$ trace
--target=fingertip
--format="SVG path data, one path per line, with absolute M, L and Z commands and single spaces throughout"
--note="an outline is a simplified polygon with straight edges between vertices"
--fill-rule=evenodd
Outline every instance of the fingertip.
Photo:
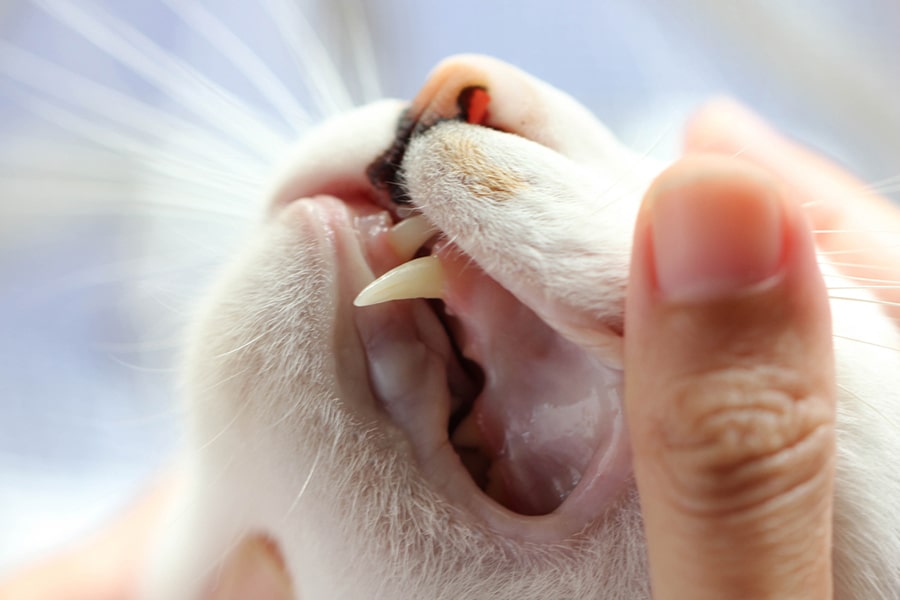
M 711 156 L 686 159 L 662 175 L 648 193 L 649 227 L 656 287 L 667 302 L 691 301 L 698 302 L 738 294 L 746 288 L 758 285 L 777 274 L 782 263 L 784 243 L 784 203 L 775 182 L 762 171 L 736 161 Z
M 809 287 L 824 297 L 824 287 L 817 259 L 811 224 L 794 189 L 756 163 L 717 154 L 699 153 L 682 158 L 660 174 L 647 191 L 635 226 L 630 292 L 648 295 L 647 301 L 675 303 L 684 302 L 702 303 L 741 295 L 772 284 L 791 270 L 791 285 Z

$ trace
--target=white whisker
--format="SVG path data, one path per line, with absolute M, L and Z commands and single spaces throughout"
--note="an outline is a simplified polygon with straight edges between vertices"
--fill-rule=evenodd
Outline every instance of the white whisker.
M 256 154 L 269 161 L 276 157 L 287 147 L 287 141 L 261 122 L 256 114 L 233 95 L 182 61 L 175 58 L 128 24 L 109 15 L 89 14 L 74 3 L 57 0 L 32 0 L 41 8 L 119 62 L 125 65 L 199 117 L 220 130 L 241 141 Z
M 182 418 L 185 414 L 185 410 L 182 406 L 174 405 L 169 409 L 156 412 L 145 413 L 138 416 L 126 418 L 107 418 L 99 419 L 95 417 L 91 417 L 90 423 L 99 426 L 110 428 L 142 428 L 152 425 L 162 423 L 168 423 Z M 70 415 L 67 415 L 67 420 L 74 418 Z
M 347 38 L 350 42 L 351 51 L 364 102 L 372 102 L 383 97 L 375 57 L 375 48 L 370 33 L 370 28 L 365 13 L 365 4 L 360 0 L 345 0 L 339 3 L 347 26 Z
M 246 409 L 248 405 L 245 403 L 241 403 L 234 411 L 234 413 L 231 418 L 221 429 L 221 430 L 198 446 L 196 450 L 200 451 L 209 447 L 228 432 L 235 424 Z M 230 376 L 224 380 L 217 382 L 218 385 L 235 377 Z M 238 376 L 244 373 L 241 372 L 234 374 Z
M 883 230 L 861 229 L 831 229 L 827 230 L 823 229 L 813 229 L 812 232 L 817 235 L 822 234 L 853 234 L 857 233 L 862 234 L 876 234 L 897 235 L 897 230 Z
M 832 265 L 837 267 L 856 268 L 864 268 L 867 270 L 874 270 L 887 271 L 892 273 L 898 271 L 898 269 L 890 267 L 877 265 L 872 265 L 865 262 L 837 262 L 829 260 L 827 261 L 819 261 L 818 264 L 823 265 Z
M 166 374 L 171 375 L 177 373 L 178 369 L 175 367 L 150 367 L 127 361 L 112 354 L 107 354 L 108 358 L 115 363 L 132 371 L 144 373 L 159 374 Z
M 149 215 L 162 213 L 162 209 L 242 220 L 256 216 L 257 212 L 251 202 L 239 193 L 243 189 L 252 189 L 252 183 L 233 189 L 217 188 L 204 179 L 179 177 L 177 173 L 167 172 L 160 174 L 140 174 L 141 198 L 133 198 L 138 166 L 125 164 L 122 169 L 130 169 L 128 178 L 103 180 L 92 178 L 90 173 L 75 174 L 36 170 L 14 170 L 4 165 L 0 167 L 5 192 L 11 197 L 57 200 L 55 208 L 67 214 L 96 214 L 100 208 L 112 214 L 135 214 L 143 212 Z M 9 210 L 24 212 L 34 210 L 34 206 L 19 202 Z M 84 199 L 79 202 L 70 202 L 74 198 Z
M 317 453 L 305 479 L 294 499 L 284 515 L 282 521 L 283 524 L 293 512 L 297 506 L 307 490 L 312 478 L 316 471 L 320 455 L 321 454 Z
M 900 280 L 892 278 L 888 279 L 870 278 L 853 276 L 852 279 L 859 282 L 869 282 L 877 284 L 886 284 L 891 285 L 896 284 L 900 284 Z M 848 278 L 845 274 L 831 273 L 823 273 L 823 278 L 836 278 L 841 280 L 845 280 Z M 860 266 L 868 266 L 866 265 L 857 265 Z M 835 287 L 830 289 L 836 289 Z
M 262 0 L 263 4 L 282 37 L 301 73 L 306 73 L 311 81 L 311 92 L 322 114 L 326 116 L 333 115 L 350 110 L 354 105 L 339 72 L 315 31 L 300 11 L 296 4 L 285 0 Z
M 130 199 L 122 203 L 123 195 L 129 193 L 124 184 L 110 184 L 107 188 L 77 180 L 69 181 L 62 179 L 51 181 L 30 180 L 2 175 L 0 178 L 4 183 L 4 193 L 18 200 L 14 205 L 4 209 L 11 214 L 43 214 L 50 217 L 74 216 L 121 215 L 184 219 L 188 214 L 208 225 L 211 218 L 218 222 L 245 224 L 249 215 L 257 216 L 252 210 L 225 210 L 212 198 L 206 199 L 203 206 L 198 205 L 196 196 L 182 201 L 165 197 L 172 191 L 171 182 L 159 187 L 158 199 Z M 148 196 L 153 194 L 155 186 L 142 183 L 142 189 Z M 183 188 L 177 188 L 183 194 Z
M 828 286 L 828 290 L 862 290 L 885 289 L 900 289 L 900 285 L 860 285 L 858 286 Z
M 819 250 L 817 253 L 821 255 L 830 256 L 866 253 L 870 253 L 874 251 L 880 251 L 886 248 L 900 248 L 900 243 L 895 244 L 886 244 L 882 245 L 849 249 L 835 250 Z
M 627 177 L 623 174 L 622 176 L 617 178 L 613 181 L 608 186 L 598 193 L 598 197 L 603 198 L 606 202 L 599 203 L 593 212 L 598 213 L 613 206 L 618 202 L 625 200 L 631 200 L 633 189 L 622 187 L 623 183 L 630 183 L 634 186 L 635 179 Z M 629 164 L 628 171 L 633 174 L 642 172 L 647 164 L 654 162 L 651 152 L 666 138 L 668 131 L 663 131 L 653 142 L 647 150 L 636 154 L 637 158 Z M 618 191 L 619 195 L 613 195 L 613 191 Z
M 92 347 L 98 350 L 112 354 L 140 354 L 150 352 L 154 352 L 176 350 L 180 348 L 183 342 L 180 336 L 172 336 L 161 339 L 154 340 L 142 339 L 141 341 L 121 342 L 114 342 L 110 341 L 93 343 Z
M 888 177 L 879 181 L 873 182 L 865 186 L 865 190 L 872 193 L 879 193 L 883 194 L 900 189 L 900 175 Z
M 880 417 L 884 421 L 887 423 L 891 423 L 897 429 L 897 423 L 873 404 L 862 397 L 847 386 L 837 382 L 836 387 L 843 392 L 854 399 L 861 404 L 866 407 Z
M 865 344 L 871 346 L 893 351 L 896 352 L 900 352 L 900 348 L 895 347 L 882 344 L 862 339 L 843 335 L 833 334 L 833 337 L 842 339 L 853 342 Z
M 71 215 L 82 214 L 97 214 L 99 209 L 113 206 L 120 212 L 127 210 L 120 201 L 123 193 L 127 188 L 127 182 L 123 181 L 102 182 L 86 180 L 73 176 L 66 177 L 52 176 L 46 178 L 13 172 L 8 173 L 0 171 L 0 178 L 3 182 L 3 194 L 7 197 L 17 200 L 3 208 L 7 212 L 20 214 L 32 212 L 44 213 L 48 204 L 52 203 L 55 210 Z
M 164 3 L 195 31 L 204 37 L 214 46 L 221 51 L 244 77 L 256 87 L 289 125 L 293 127 L 295 134 L 300 134 L 311 122 L 310 114 L 296 101 L 294 96 L 251 48 L 222 23 L 218 18 L 200 5 L 195 3 L 185 3 L 174 0 L 163 0 Z
M 224 352 L 215 355 L 215 358 L 223 358 L 238 352 L 254 344 L 269 334 L 270 333 L 266 331 L 264 331 L 255 337 L 240 345 Z
M 179 151 L 191 154 L 191 161 L 222 164 L 222 168 L 232 170 L 251 161 L 267 165 L 252 154 L 246 154 L 241 146 L 229 146 L 230 140 L 202 129 L 186 121 L 107 86 L 102 85 L 36 56 L 0 39 L 0 57 L 3 61 L 4 75 L 43 93 L 50 95 L 60 103 L 73 104 L 97 117 L 114 122 L 117 128 L 135 130 L 149 137 L 164 140 L 173 147 L 180 147 Z
M 226 196 L 254 197 L 258 194 L 260 178 L 254 179 L 244 179 L 239 174 L 226 172 L 221 169 L 213 169 L 169 153 L 161 152 L 159 148 L 144 143 L 138 139 L 125 133 L 81 117 L 63 108 L 56 106 L 37 97 L 32 97 L 29 101 L 29 108 L 36 114 L 67 131 L 114 151 L 127 153 L 140 160 L 143 166 L 158 173 L 168 179 L 177 179 L 210 189 L 226 192 Z
M 859 298 L 835 296 L 830 295 L 828 296 L 831 300 L 840 301 L 847 301 L 869 303 L 878 304 L 878 305 L 894 307 L 900 307 L 900 302 L 893 302 L 875 299 L 867 298 Z

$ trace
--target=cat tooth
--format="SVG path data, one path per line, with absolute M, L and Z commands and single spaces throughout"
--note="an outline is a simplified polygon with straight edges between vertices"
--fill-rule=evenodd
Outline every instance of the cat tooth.
M 444 272 L 439 259 L 435 256 L 429 255 L 404 263 L 381 276 L 361 291 L 354 301 L 355 306 L 367 306 L 393 300 L 419 298 L 441 298 L 444 292 L 445 282 Z
M 410 260 L 426 241 L 436 234 L 438 230 L 424 215 L 420 214 L 401 221 L 390 230 L 387 235 L 389 242 L 399 257 L 404 261 Z

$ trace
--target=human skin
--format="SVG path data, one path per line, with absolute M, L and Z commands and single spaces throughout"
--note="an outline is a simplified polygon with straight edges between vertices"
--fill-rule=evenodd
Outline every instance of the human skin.
M 835 453 L 835 391 L 829 306 L 808 222 L 784 186 L 762 169 L 738 159 L 716 155 L 687 156 L 665 171 L 650 187 L 637 220 L 626 306 L 625 339 L 625 405 L 634 456 L 633 463 L 647 538 L 652 590 L 657 600 L 733 598 L 831 598 L 831 534 Z

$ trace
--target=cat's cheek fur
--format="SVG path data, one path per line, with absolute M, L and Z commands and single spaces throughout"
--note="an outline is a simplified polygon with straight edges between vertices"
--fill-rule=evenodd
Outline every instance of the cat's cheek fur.
M 336 289 L 334 254 L 322 250 L 330 242 L 315 222 L 303 217 L 304 206 L 290 209 L 261 229 L 237 262 L 233 264 L 201 308 L 186 358 L 187 444 L 191 449 L 180 466 L 181 492 L 166 518 L 164 541 L 157 555 L 146 598 L 191 598 L 214 577 L 217 565 L 238 537 L 250 532 L 267 532 L 278 524 L 266 522 L 266 515 L 288 515 L 287 499 L 301 489 L 324 439 L 316 439 L 319 431 L 328 431 L 314 426 L 316 418 L 327 418 L 328 403 L 339 395 L 335 347 Z M 285 552 L 289 570 L 294 553 Z
M 900 487 L 896 458 L 900 453 L 900 373 L 897 356 L 900 340 L 898 330 L 869 292 L 834 274 L 835 269 L 823 261 L 823 271 L 830 289 L 838 392 L 837 413 L 837 453 L 834 514 L 834 558 L 835 598 L 895 598 L 900 592 L 900 518 L 897 509 Z

